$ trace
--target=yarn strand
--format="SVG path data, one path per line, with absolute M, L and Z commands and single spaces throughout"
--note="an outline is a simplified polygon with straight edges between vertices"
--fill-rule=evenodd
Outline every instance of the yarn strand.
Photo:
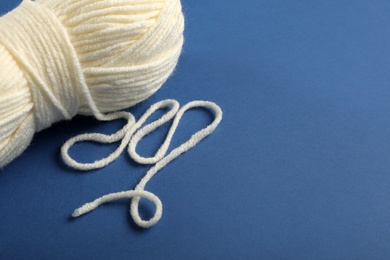
M 128 145 L 128 152 L 131 158 L 141 164 L 155 164 L 145 175 L 133 190 L 124 191 L 108 194 L 96 199 L 93 201 L 85 204 L 73 212 L 72 217 L 78 217 L 95 209 L 102 204 L 120 199 L 131 198 L 130 213 L 135 223 L 140 227 L 147 228 L 156 224 L 162 216 L 162 204 L 159 198 L 153 194 L 144 190 L 146 185 L 156 173 L 166 166 L 170 162 L 195 146 L 214 131 L 222 119 L 222 111 L 219 106 L 212 102 L 206 101 L 193 101 L 180 108 L 178 102 L 174 100 L 164 100 L 151 106 L 140 119 L 136 122 L 129 120 L 126 126 L 113 135 L 93 134 L 85 134 L 77 136 L 67 141 L 62 148 L 62 154 L 65 162 L 71 167 L 83 170 L 100 168 L 115 160 L 124 149 L 124 146 Z M 206 127 L 193 134 L 190 139 L 171 151 L 167 156 L 166 154 L 174 134 L 182 117 L 186 111 L 193 108 L 204 108 L 214 112 L 214 121 Z M 106 157 L 93 163 L 79 163 L 70 158 L 68 151 L 74 143 L 85 141 L 92 141 L 104 143 L 110 143 L 120 140 L 119 136 L 123 138 L 120 145 L 113 153 Z M 166 137 L 162 144 L 154 156 L 146 158 L 139 155 L 136 151 L 136 147 L 139 141 L 148 134 L 167 122 L 174 118 L 170 128 Z M 145 198 L 151 201 L 155 206 L 155 214 L 150 220 L 143 220 L 140 216 L 138 209 L 140 198 Z M 145 126 L 140 128 L 150 115 L 159 109 L 167 107 L 171 105 L 171 109 L 160 118 Z M 128 133 L 124 133 L 127 129 Z

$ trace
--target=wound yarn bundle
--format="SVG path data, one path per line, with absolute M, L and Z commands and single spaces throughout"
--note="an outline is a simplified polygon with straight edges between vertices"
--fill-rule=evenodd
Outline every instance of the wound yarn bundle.
M 55 122 L 65 119 L 70 119 L 77 114 L 92 115 L 103 122 L 122 118 L 127 122 L 122 129 L 110 135 L 95 133 L 82 134 L 68 140 L 61 149 L 62 158 L 67 165 L 78 170 L 90 170 L 105 167 L 117 158 L 127 148 L 130 157 L 140 164 L 153 165 L 133 190 L 110 193 L 85 204 L 73 212 L 72 217 L 78 217 L 93 210 L 102 204 L 120 199 L 131 198 L 130 213 L 135 223 L 141 227 L 147 228 L 156 224 L 162 216 L 162 203 L 158 197 L 144 188 L 156 173 L 173 160 L 192 148 L 214 131 L 222 119 L 222 110 L 215 103 L 207 101 L 193 101 L 180 108 L 179 103 L 174 100 L 165 100 L 152 105 L 138 121 L 130 112 L 120 110 L 130 107 L 146 99 L 161 87 L 175 68 L 183 45 L 184 20 L 179 0 L 24 0 L 19 7 L 0 18 L 0 168 L 10 162 L 24 151 L 29 144 L 35 132 L 45 129 Z M 190 139 L 168 153 L 168 149 L 179 122 L 186 111 L 193 108 L 202 108 L 210 110 L 215 118 L 209 125 L 192 135 Z M 119 142 L 119 146 L 108 156 L 90 163 L 81 163 L 69 156 L 69 149 L 76 143 L 84 141 L 107 143 Z M 145 136 L 171 120 L 172 122 L 166 138 L 153 157 L 142 157 L 136 151 L 137 144 Z M 150 200 L 155 206 L 155 214 L 150 220 L 142 220 L 138 210 L 141 197 Z M 144 126 L 143 125 L 152 114 L 159 109 L 169 109 L 162 117 Z
M 114 119 L 101 114 L 126 108 L 144 100 L 157 91 L 173 71 L 175 67 L 182 48 L 184 21 L 179 0 L 24 0 L 19 7 L 0 18 L 0 167 L 5 166 L 24 151 L 31 141 L 34 133 L 48 127 L 55 122 L 71 118 L 77 114 L 93 115 L 100 120 L 110 120 Z

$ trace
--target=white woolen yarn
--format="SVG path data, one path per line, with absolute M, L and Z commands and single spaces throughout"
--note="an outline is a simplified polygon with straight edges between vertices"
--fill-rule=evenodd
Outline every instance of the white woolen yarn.
M 76 169 L 85 170 L 101 168 L 107 165 L 117 158 L 122 153 L 126 146 L 128 146 L 128 152 L 131 158 L 140 164 L 146 164 L 153 165 L 147 172 L 134 189 L 130 190 L 112 193 L 102 196 L 80 207 L 73 212 L 72 217 L 78 217 L 87 213 L 95 209 L 105 203 L 126 198 L 131 199 L 130 210 L 131 217 L 137 225 L 144 228 L 148 228 L 156 224 L 160 219 L 162 215 L 162 203 L 158 197 L 152 193 L 145 190 L 145 186 L 154 176 L 158 172 L 173 160 L 194 147 L 201 141 L 213 132 L 222 120 L 222 111 L 219 106 L 212 102 L 206 101 L 192 101 L 180 108 L 177 101 L 168 99 L 159 102 L 153 105 L 143 114 L 139 120 L 135 120 L 134 116 L 128 112 L 113 112 L 118 114 L 121 113 L 121 118 L 125 118 L 129 121 L 122 129 L 115 133 L 110 135 L 95 133 L 82 134 L 69 139 L 64 145 L 61 150 L 62 156 L 66 164 Z M 209 125 L 192 135 L 188 140 L 172 150 L 168 153 L 169 146 L 180 121 L 185 112 L 194 108 L 200 108 L 207 109 L 213 113 L 214 119 Z M 106 143 L 112 143 L 121 140 L 121 142 L 117 149 L 108 156 L 104 158 L 91 163 L 80 163 L 70 157 L 68 151 L 76 142 L 91 141 Z M 136 151 L 137 144 L 144 137 L 166 123 L 173 120 L 165 139 L 153 157 L 142 157 Z M 139 204 L 141 197 L 150 200 L 155 206 L 155 213 L 153 217 L 148 220 L 142 219 L 139 213 Z M 169 110 L 159 118 L 152 122 L 144 126 L 143 125 L 154 112 L 164 108 L 169 108 Z
M 34 133 L 43 129 L 60 120 L 72 118 L 76 114 L 92 114 L 101 120 L 110 120 L 124 116 L 120 114 L 108 116 L 101 113 L 120 110 L 131 106 L 147 98 L 160 88 L 175 68 L 183 43 L 183 35 L 184 21 L 179 0 L 25 0 L 19 7 L 0 18 L 0 167 L 4 166 L 24 151 L 29 144 Z
M 111 135 L 96 133 L 81 134 L 68 140 L 61 149 L 62 158 L 67 165 L 75 169 L 86 170 L 101 168 L 111 163 L 128 147 L 128 153 L 137 163 L 153 165 L 133 190 L 110 193 L 85 204 L 73 212 L 72 217 L 78 217 L 95 209 L 102 204 L 124 198 L 131 198 L 130 213 L 135 223 L 141 227 L 147 228 L 156 224 L 162 216 L 162 203 L 158 197 L 144 188 L 156 173 L 173 160 L 192 148 L 214 131 L 222 119 L 222 110 L 215 103 L 207 101 L 192 101 L 181 108 L 176 100 L 164 100 L 151 106 L 137 121 L 131 113 L 119 110 L 129 107 L 145 99 L 154 93 L 170 75 L 175 67 L 182 48 L 184 21 L 179 0 L 35 0 L 26 0 L 17 9 L 0 18 L 0 165 L 4 166 L 21 153 L 28 145 L 35 131 L 39 131 L 62 119 L 70 119 L 76 114 L 93 114 L 97 119 L 107 121 L 121 118 L 127 121 L 124 127 Z M 168 149 L 179 122 L 186 111 L 193 108 L 204 108 L 213 112 L 214 119 L 209 125 L 192 135 L 190 139 L 168 153 Z M 76 142 L 91 141 L 106 143 L 120 142 L 119 146 L 108 156 L 90 163 L 79 163 L 69 155 L 69 150 Z M 173 120 L 166 138 L 153 157 L 143 157 L 137 154 L 136 147 L 140 139 L 171 120 Z M 143 220 L 140 216 L 138 207 L 141 197 L 155 203 L 155 215 L 150 220 Z M 154 112 L 164 108 L 170 108 L 162 117 L 144 126 L 143 125 Z

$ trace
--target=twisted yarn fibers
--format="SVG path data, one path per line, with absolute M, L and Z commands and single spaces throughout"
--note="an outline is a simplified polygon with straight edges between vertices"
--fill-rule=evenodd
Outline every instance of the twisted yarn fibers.
M 35 132 L 48 127 L 55 122 L 72 117 L 77 114 L 93 115 L 100 120 L 111 120 L 123 116 L 119 114 L 109 116 L 102 113 L 120 110 L 132 106 L 147 98 L 160 88 L 175 68 L 183 43 L 184 20 L 180 0 L 24 0 L 19 7 L 0 18 L 0 167 L 5 166 L 24 151 L 29 144 Z
M 123 118 L 127 121 L 124 127 L 114 134 L 108 135 L 96 133 L 83 134 L 70 139 L 62 146 L 61 153 L 64 162 L 70 167 L 81 170 L 90 170 L 105 167 L 117 158 L 127 146 L 129 155 L 138 163 L 153 165 L 133 190 L 111 193 L 85 204 L 73 212 L 72 216 L 77 217 L 93 210 L 103 203 L 125 198 L 131 198 L 130 214 L 137 225 L 146 228 L 155 225 L 162 216 L 162 203 L 158 197 L 144 188 L 156 173 L 177 157 L 192 148 L 215 130 L 222 118 L 222 111 L 215 103 L 207 101 L 193 101 L 180 108 L 176 100 L 165 100 L 152 105 L 138 121 L 131 113 L 121 110 L 143 101 L 160 88 L 170 75 L 176 66 L 183 44 L 184 19 L 181 10 L 180 0 L 25 0 L 18 8 L 0 18 L 0 167 L 4 166 L 24 151 L 32 139 L 34 132 L 41 130 L 60 120 L 71 119 L 75 114 L 94 115 L 98 120 L 107 121 Z M 181 118 L 186 111 L 198 107 L 213 111 L 214 121 L 193 135 L 190 139 L 168 153 L 169 145 Z M 79 163 L 69 155 L 69 150 L 76 142 L 91 141 L 106 143 L 121 142 L 116 150 L 105 158 L 89 163 Z M 146 158 L 137 154 L 136 149 L 137 144 L 142 138 L 172 119 L 173 121 L 165 140 L 154 156 Z M 150 220 L 143 220 L 138 213 L 139 200 L 145 198 L 153 202 L 156 208 L 155 214 Z M 171 109 L 160 118 L 144 126 L 145 121 L 157 110 L 167 108 Z
M 73 212 L 72 217 L 78 217 L 95 209 L 102 204 L 113 201 L 126 198 L 131 198 L 130 213 L 135 223 L 140 227 L 147 228 L 156 224 L 162 216 L 162 204 L 159 198 L 151 192 L 145 191 L 145 187 L 155 174 L 169 163 L 198 144 L 202 140 L 213 132 L 219 124 L 222 119 L 222 111 L 219 106 L 212 102 L 206 101 L 194 101 L 190 102 L 179 109 L 179 103 L 174 100 L 163 100 L 151 106 L 137 122 L 128 111 L 128 122 L 121 130 L 109 136 L 95 133 L 91 134 L 83 134 L 70 139 L 64 145 L 61 150 L 64 161 L 70 166 L 77 169 L 83 170 L 99 168 L 103 167 L 117 158 L 127 145 L 130 157 L 140 164 L 151 164 L 153 165 L 133 190 L 111 193 L 100 197 L 91 202 L 85 204 Z M 203 108 L 212 111 L 214 115 L 214 119 L 209 125 L 192 135 L 190 139 L 168 153 L 167 153 L 171 140 L 182 117 L 186 111 L 193 108 Z M 68 153 L 69 148 L 76 143 L 88 140 L 98 142 L 111 143 L 121 139 L 121 143 L 117 149 L 107 157 L 92 163 L 80 163 L 72 159 Z M 143 157 L 137 154 L 136 147 L 139 141 L 145 136 L 164 124 L 173 119 L 173 120 L 165 140 L 153 157 Z M 140 217 L 138 209 L 140 198 L 146 198 L 155 204 L 155 214 L 150 220 L 144 220 Z M 142 127 L 146 120 L 156 111 L 162 108 L 169 108 L 171 109 L 160 118 Z

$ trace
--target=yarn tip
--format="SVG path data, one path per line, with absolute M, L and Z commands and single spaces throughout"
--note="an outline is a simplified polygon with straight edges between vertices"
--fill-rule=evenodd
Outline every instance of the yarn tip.
M 92 203 L 87 203 L 73 211 L 74 212 L 70 215 L 75 218 L 76 218 L 85 214 L 95 209 L 97 207 L 91 204 Z

